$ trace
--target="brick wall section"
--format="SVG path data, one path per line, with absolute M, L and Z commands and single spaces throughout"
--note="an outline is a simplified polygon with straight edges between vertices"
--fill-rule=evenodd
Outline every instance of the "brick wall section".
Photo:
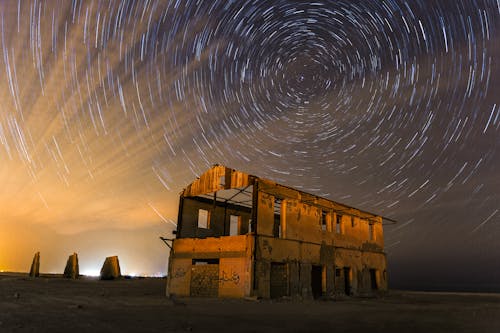
M 197 297 L 218 297 L 219 275 L 219 264 L 207 264 L 205 265 L 193 265 L 191 271 L 190 295 Z

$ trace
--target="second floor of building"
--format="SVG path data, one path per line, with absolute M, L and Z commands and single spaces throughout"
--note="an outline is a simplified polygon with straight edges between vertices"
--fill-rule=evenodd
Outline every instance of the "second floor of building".
M 249 175 L 221 166 L 216 166 L 204 174 L 182 193 L 180 199 L 177 238 L 196 238 L 221 237 L 250 234 L 319 244 L 323 243 L 343 247 L 382 251 L 384 247 L 382 217 L 323 198 L 319 197 L 264 179 Z

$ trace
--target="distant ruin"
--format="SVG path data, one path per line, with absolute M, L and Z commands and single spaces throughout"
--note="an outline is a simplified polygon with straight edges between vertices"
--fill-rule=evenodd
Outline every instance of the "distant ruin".
M 107 257 L 101 269 L 100 274 L 100 279 L 103 280 L 111 280 L 116 279 L 121 277 L 121 273 L 120 266 L 118 258 L 118 256 L 113 256 L 111 257 Z
M 342 295 L 373 295 L 387 290 L 386 257 L 384 250 L 383 229 L 381 216 L 310 194 L 223 166 L 217 165 L 207 171 L 181 192 L 176 237 L 172 242 L 168 270 L 167 293 L 181 296 L 246 297 L 252 296 L 266 298 L 291 297 L 314 298 Z
M 40 252 L 36 252 L 33 258 L 29 274 L 30 277 L 39 277 L 40 259 Z
M 74 254 L 70 255 L 67 261 L 65 269 L 63 275 L 65 278 L 74 279 L 78 279 L 79 277 L 79 269 L 78 256 L 76 253 L 72 253 Z

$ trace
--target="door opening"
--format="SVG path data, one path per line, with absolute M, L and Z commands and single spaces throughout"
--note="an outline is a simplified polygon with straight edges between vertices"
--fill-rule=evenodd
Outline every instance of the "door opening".
M 314 300 L 321 297 L 323 293 L 322 286 L 322 274 L 323 270 L 322 266 L 317 265 L 313 265 L 311 269 L 311 288 Z
M 350 272 L 350 268 L 348 267 L 344 267 L 344 281 L 345 293 L 346 295 L 350 295 L 351 293 L 351 289 Z
M 378 290 L 377 277 L 377 270 L 375 269 L 370 269 L 370 273 L 371 287 L 372 290 Z
M 287 267 L 285 263 L 275 263 L 271 263 L 270 278 L 270 298 L 279 298 L 284 296 L 288 296 L 288 282 Z

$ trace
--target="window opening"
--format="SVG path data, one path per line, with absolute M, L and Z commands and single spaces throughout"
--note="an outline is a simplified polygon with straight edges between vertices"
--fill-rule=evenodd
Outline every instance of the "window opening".
M 198 228 L 202 228 L 207 229 L 209 228 L 209 217 L 210 215 L 208 210 L 203 209 L 199 209 L 198 216 Z
M 375 240 L 374 230 L 374 226 L 373 223 L 369 223 L 369 240 L 371 241 Z
M 275 197 L 274 202 L 274 219 L 273 232 L 273 236 L 277 238 L 281 238 L 282 236 L 281 214 L 281 206 L 282 200 Z
M 240 223 L 241 217 L 236 215 L 230 215 L 230 226 L 229 235 L 232 236 L 239 235 L 240 233 Z
M 342 215 L 338 214 L 336 216 L 336 233 L 341 234 L 342 232 L 342 227 L 341 223 L 342 221 Z
M 326 231 L 327 229 L 327 212 L 324 210 L 322 210 L 321 213 L 321 221 L 320 219 L 321 227 L 322 231 Z

